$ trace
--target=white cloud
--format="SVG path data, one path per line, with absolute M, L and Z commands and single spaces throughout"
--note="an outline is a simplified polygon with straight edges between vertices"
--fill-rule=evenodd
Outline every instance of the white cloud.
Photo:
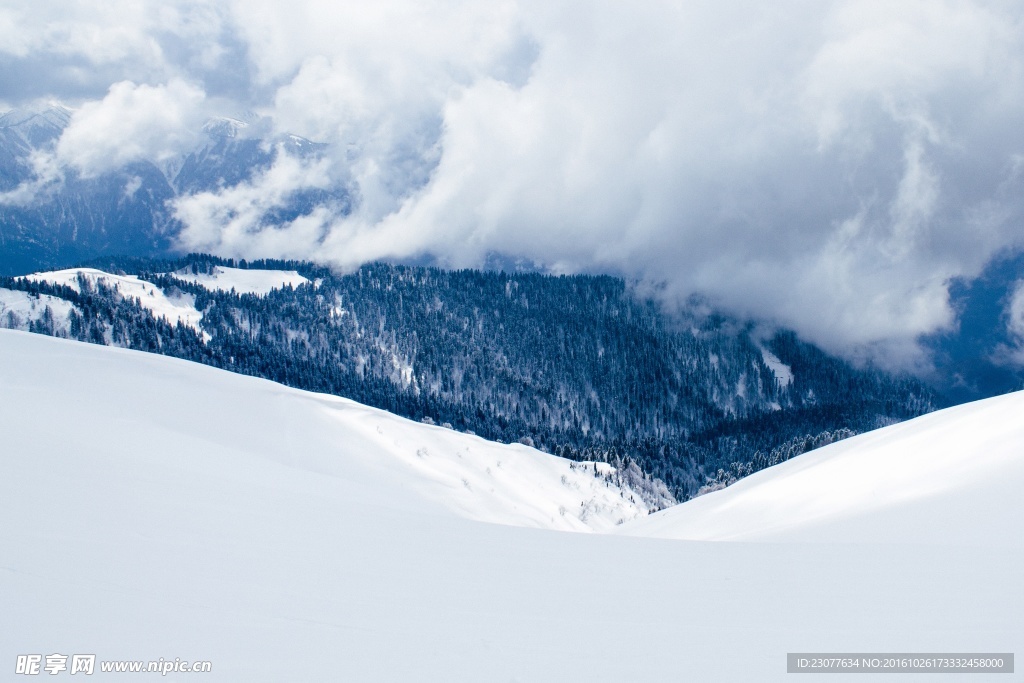
M 1024 280 L 1018 280 L 1014 285 L 1010 293 L 1004 312 L 1007 333 L 1010 343 L 997 345 L 991 359 L 998 364 L 1011 366 L 1019 368 L 1024 366 Z
M 227 253 L 248 258 L 272 254 L 278 258 L 303 258 L 316 250 L 325 233 L 331 214 L 330 207 L 319 207 L 308 215 L 299 217 L 285 224 L 276 223 L 268 219 L 268 213 L 286 207 L 289 199 L 302 190 L 331 188 L 332 183 L 327 162 L 323 160 L 308 162 L 295 158 L 279 147 L 273 165 L 250 181 L 215 191 L 202 192 L 179 198 L 173 202 L 174 216 L 186 226 L 179 239 L 187 248 L 216 253 Z
M 198 88 L 179 79 L 173 79 L 164 86 L 139 85 L 126 81 L 113 84 L 104 99 L 87 103 L 75 112 L 57 144 L 56 155 L 63 164 L 74 168 L 86 177 L 117 168 L 134 161 L 150 160 L 162 165 L 176 158 L 196 144 L 201 126 L 205 119 L 203 108 L 205 93 Z
M 33 46 L 31 40 L 21 28 L 23 17 L 21 13 L 12 8 L 6 7 L 0 9 L 0 44 L 2 52 L 18 57 L 23 57 L 27 55 Z
M 1007 315 L 1007 330 L 1015 337 L 1024 341 L 1024 279 L 1016 283 L 1006 311 Z
M 31 205 L 43 193 L 50 189 L 60 185 L 64 180 L 63 170 L 52 153 L 42 150 L 36 150 L 29 156 L 28 163 L 31 170 L 30 179 L 21 183 L 11 190 L 0 192 L 0 205 L 17 206 L 24 206 Z
M 778 4 L 747 1 L 625 4 L 602 0 L 586 5 L 535 0 L 336 2 L 320 0 L 119 4 L 113 9 L 82 0 L 59 12 L 19 2 L 0 14 L 0 35 L 20 36 L 6 47 L 15 68 L 51 58 L 64 60 L 42 82 L 67 86 L 71 56 L 123 75 L 104 98 L 84 104 L 60 148 L 61 159 L 81 169 L 104 168 L 134 158 L 172 154 L 215 90 L 237 111 L 253 109 L 277 128 L 331 144 L 316 172 L 288 158 L 254 182 L 178 201 L 188 245 L 234 255 L 307 256 L 349 267 L 363 260 L 430 253 L 454 265 L 478 265 L 489 251 L 524 257 L 559 271 L 608 270 L 661 282 L 667 297 L 702 292 L 718 305 L 792 326 L 832 350 L 916 363 L 916 335 L 953 324 L 946 284 L 953 277 L 971 277 L 999 250 L 1024 248 L 1021 161 L 1024 156 L 1024 8 L 1002 0 L 834 0 Z M 257 196 L 322 181 L 350 188 L 357 201 L 352 216 L 338 216 L 328 206 L 293 224 L 277 227 L 264 219 L 272 203 Z
M 70 59 L 77 60 L 53 65 L 59 69 L 77 70 L 81 79 L 89 79 L 89 68 L 118 62 L 136 69 L 162 70 L 163 66 L 161 49 L 151 33 L 157 26 L 154 8 L 159 4 L 129 0 L 111 0 L 101 3 L 90 0 L 70 0 L 59 4 L 34 2 L 30 0 L 8 0 L 0 11 L 0 35 L 5 38 L 0 44 L 0 52 L 18 58 Z
M 1007 163 L 1024 145 L 1018 124 L 1024 100 L 1008 73 L 1019 73 L 1022 59 L 1019 15 L 1005 16 L 1006 7 L 951 2 L 908 4 L 893 10 L 877 3 L 812 4 L 784 13 L 761 4 L 728 10 L 717 4 L 623 6 L 597 2 L 586 16 L 531 6 L 523 15 L 541 50 L 529 81 L 519 88 L 485 77 L 452 91 L 444 104 L 441 155 L 428 183 L 388 215 L 363 214 L 338 224 L 318 255 L 348 266 L 367 259 L 433 252 L 460 266 L 479 263 L 487 251 L 500 251 L 566 269 L 608 270 L 662 280 L 681 297 L 698 290 L 737 312 L 773 317 L 834 350 L 871 355 L 881 348 L 898 362 L 915 362 L 916 335 L 952 324 L 946 284 L 951 277 L 974 274 L 997 249 L 1019 244 L 1020 201 L 1004 192 Z M 962 98 L 984 98 L 981 107 L 965 106 Z

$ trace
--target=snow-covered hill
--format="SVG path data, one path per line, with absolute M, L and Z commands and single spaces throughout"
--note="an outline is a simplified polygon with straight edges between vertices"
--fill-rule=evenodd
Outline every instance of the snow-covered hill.
M 1020 503 L 1024 484 L 1024 391 L 954 407 L 835 443 L 750 476 L 725 489 L 698 498 L 629 525 L 621 531 L 633 535 L 696 540 L 790 540 L 832 542 L 981 545 L 1024 544 L 1024 504 Z
M 72 268 L 63 270 L 34 273 L 23 277 L 27 280 L 66 286 L 79 292 L 83 280 L 92 290 L 101 285 L 117 291 L 121 297 L 134 299 L 157 318 L 163 318 L 173 325 L 180 323 L 202 333 L 199 323 L 204 314 L 195 308 L 195 299 L 191 294 L 176 292 L 172 294 L 135 275 L 116 275 L 92 268 Z M 287 286 L 295 287 L 309 281 L 294 271 L 238 269 L 218 266 L 209 274 L 197 274 L 187 271 L 172 273 L 176 279 L 198 284 L 209 290 L 232 291 L 263 296 L 274 290 Z M 51 306 L 57 324 L 66 330 L 68 313 L 74 308 L 67 302 L 51 296 L 43 296 L 35 299 L 20 292 L 0 289 L 0 317 L 8 307 L 19 316 L 18 320 L 25 321 L 38 318 L 47 305 Z M 22 329 L 25 325 L 10 325 L 0 318 L 0 327 Z
M 53 389 L 51 411 L 40 405 L 38 420 L 47 412 L 74 411 L 94 425 L 83 432 L 63 435 L 71 443 L 81 438 L 97 444 L 124 438 L 110 423 L 154 424 L 165 438 L 143 447 L 154 459 L 174 458 L 176 441 L 184 440 L 213 460 L 223 443 L 272 472 L 280 468 L 341 478 L 364 499 L 392 500 L 435 514 L 449 510 L 467 519 L 523 526 L 580 531 L 603 530 L 648 513 L 639 495 L 595 474 L 595 464 L 578 464 L 517 444 L 498 444 L 447 429 L 413 422 L 342 398 L 299 391 L 269 382 L 214 370 L 200 365 L 132 352 L 106 353 L 90 345 L 25 336 L 3 337 L 6 362 L 21 358 L 17 366 L 5 369 L 5 402 L 16 397 L 20 388 Z M 84 390 L 83 403 L 77 407 L 66 398 Z M 61 366 L 66 379 L 52 373 Z
M 351 403 L 160 356 L 0 330 L 0 663 L 12 671 L 18 654 L 95 654 L 100 661 L 207 660 L 215 681 L 350 680 L 381 681 L 782 681 L 787 652 L 1009 652 L 1023 641 L 1024 595 L 1017 589 L 1023 548 L 993 532 L 993 513 L 1021 519 L 1021 502 L 1001 497 L 971 515 L 978 541 L 969 551 L 924 537 L 922 543 L 698 542 L 550 531 L 554 528 L 612 528 L 627 500 L 592 475 L 525 447 L 496 445 L 445 429 L 413 423 Z M 948 433 L 1006 422 L 1012 408 L 990 420 L 965 421 Z M 992 443 L 1023 443 L 1010 428 L 991 435 Z M 611 507 L 582 515 L 577 508 L 592 499 Z M 905 503 L 894 499 L 879 524 L 896 517 Z M 982 506 L 989 486 L 964 489 Z M 1010 459 L 985 465 L 1014 473 Z M 101 674 L 95 679 L 134 680 L 122 674 Z M 841 474 L 855 480 L 853 460 Z
M 161 289 L 134 275 L 117 275 L 91 268 L 72 268 L 62 270 L 37 273 L 24 276 L 28 280 L 66 286 L 76 291 L 80 291 L 80 282 L 84 280 L 90 288 L 94 289 L 101 284 L 118 292 L 121 297 L 136 299 L 142 307 L 148 309 L 155 317 L 167 319 L 172 325 L 179 322 L 198 331 L 202 314 L 194 307 L 194 297 L 187 294 L 169 296 Z

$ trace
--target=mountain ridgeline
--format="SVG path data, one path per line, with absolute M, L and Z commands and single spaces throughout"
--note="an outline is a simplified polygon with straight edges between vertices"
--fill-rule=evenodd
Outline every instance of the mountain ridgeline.
M 943 401 L 917 380 L 853 367 L 784 331 L 758 336 L 755 324 L 701 312 L 698 306 L 668 315 L 657 302 L 637 296 L 623 280 L 607 276 L 557 276 L 371 264 L 344 276 L 305 262 L 236 263 L 201 254 L 174 261 L 113 259 L 94 264 L 109 272 L 135 273 L 172 296 L 192 301 L 202 316 L 199 330 L 157 319 L 135 301 L 103 286 L 72 288 L 8 277 L 0 287 L 66 299 L 75 307 L 65 331 L 40 318 L 33 330 L 176 356 L 310 390 L 340 395 L 405 416 L 505 442 L 520 441 L 574 460 L 603 460 L 663 481 L 677 499 L 685 499 L 825 443 L 931 411 Z M 179 277 L 232 266 L 297 270 L 311 282 L 275 290 L 264 296 L 212 290 Z
M 14 110 L 0 116 L 0 275 L 24 274 L 112 254 L 146 257 L 171 255 L 183 225 L 175 218 L 173 200 L 191 193 L 213 192 L 247 182 L 270 167 L 281 153 L 300 159 L 316 158 L 326 146 L 296 136 L 265 134 L 256 120 L 212 119 L 196 136 L 195 146 L 180 158 L 162 165 L 141 158 L 113 168 L 82 174 L 71 165 L 54 178 L 39 178 L 35 165 L 36 157 L 56 154 L 59 140 L 71 121 L 72 111 L 59 105 L 37 110 Z M 290 221 L 327 203 L 343 214 L 349 210 L 349 196 L 345 191 L 305 190 L 291 194 L 284 205 L 266 215 L 268 221 Z

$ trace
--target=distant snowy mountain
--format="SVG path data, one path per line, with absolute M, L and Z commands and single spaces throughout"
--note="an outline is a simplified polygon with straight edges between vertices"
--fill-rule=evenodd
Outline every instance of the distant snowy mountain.
M 15 109 L 0 116 L 0 139 L 3 143 L 2 150 L 7 151 L 16 150 L 23 155 L 35 149 L 41 148 L 56 141 L 70 122 L 72 111 L 60 104 L 49 107 L 37 109 Z
M 746 512 L 733 514 L 724 506 L 701 522 L 692 511 L 712 512 L 704 501 L 726 500 L 729 490 L 678 507 L 694 528 L 730 530 L 746 519 L 759 543 L 710 543 L 638 537 L 643 523 L 616 525 L 618 515 L 643 511 L 605 479 L 523 446 L 505 446 L 404 420 L 352 403 L 169 358 L 0 330 L 0 602 L 0 659 L 12 667 L 18 655 L 95 654 L 97 681 L 125 677 L 100 670 L 110 661 L 209 661 L 216 681 L 346 680 L 451 682 L 606 680 L 786 681 L 786 652 L 1014 652 L 1024 637 L 1024 594 L 1019 591 L 1021 497 L 1004 495 L 1020 482 L 1019 396 L 943 412 L 805 456 L 760 476 L 775 486 L 764 502 L 785 506 L 762 522 L 752 516 L 754 496 L 734 499 Z M 896 482 L 912 482 L 899 458 L 903 448 L 928 447 L 929 455 L 910 453 L 923 483 L 895 496 L 898 485 L 878 485 L 881 505 L 860 487 L 883 464 Z M 930 498 L 954 502 L 959 521 L 949 540 L 942 533 L 951 518 L 920 502 Z M 555 532 L 552 528 L 633 530 L 638 536 Z M 772 520 L 786 520 L 794 531 L 771 540 L 763 531 Z M 829 500 L 839 481 L 851 481 L 851 494 L 837 503 Z M 813 538 L 801 532 L 801 520 L 812 522 Z
M 175 238 L 182 227 L 175 219 L 168 202 L 181 195 L 233 187 L 269 167 L 281 152 L 301 158 L 312 158 L 324 152 L 325 146 L 291 135 L 277 136 L 248 120 L 220 118 L 209 121 L 203 129 L 199 145 L 179 158 L 159 163 L 144 159 L 95 176 L 83 177 L 68 168 L 61 177 L 23 194 L 15 191 L 34 182 L 33 154 L 52 151 L 73 116 L 72 110 L 56 105 L 34 110 L 13 110 L 0 117 L 0 274 L 20 274 L 68 265 L 102 255 L 159 256 L 171 253 L 176 246 Z M 341 190 L 298 191 L 285 205 L 266 220 L 284 222 L 305 214 L 320 204 L 329 203 L 336 208 L 348 206 L 348 194 Z

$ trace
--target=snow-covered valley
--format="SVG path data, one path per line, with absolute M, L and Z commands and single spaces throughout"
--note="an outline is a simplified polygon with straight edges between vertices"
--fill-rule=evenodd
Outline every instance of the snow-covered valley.
M 409 421 L 347 401 L 164 357 L 0 329 L 0 539 L 1 663 L 28 653 L 95 653 L 100 660 L 208 659 L 216 681 L 349 680 L 382 681 L 766 681 L 786 679 L 786 652 L 1013 652 L 1024 638 L 1024 598 L 1017 578 L 1024 554 L 1020 489 L 1024 435 L 1021 394 L 940 412 L 820 449 L 717 492 L 643 519 L 644 505 L 593 472 L 520 445 L 493 444 L 472 436 Z

